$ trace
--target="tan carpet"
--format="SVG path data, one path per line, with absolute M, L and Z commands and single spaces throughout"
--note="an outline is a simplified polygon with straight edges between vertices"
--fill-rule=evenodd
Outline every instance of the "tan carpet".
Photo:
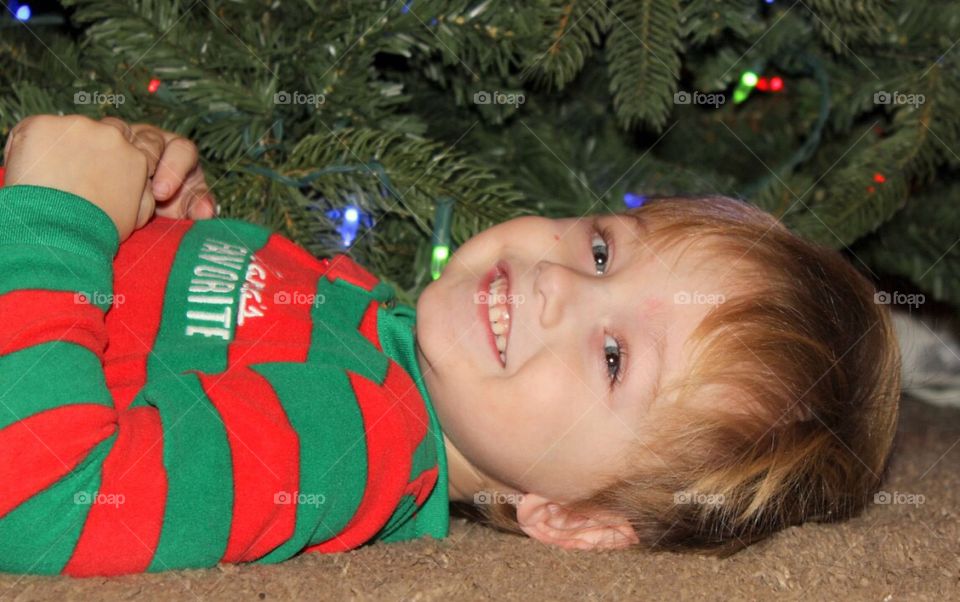
M 886 492 L 923 495 L 923 504 L 874 505 L 858 518 L 839 525 L 809 525 L 793 528 L 725 560 L 672 554 L 596 553 L 552 549 L 528 539 L 501 534 L 461 518 L 454 519 L 449 539 L 374 545 L 340 555 L 306 555 L 275 566 L 224 566 L 214 569 L 84 580 L 0 574 L 0 600 L 176 599 L 257 600 L 325 599 L 390 600 L 573 600 L 830 599 L 885 601 L 960 599 L 960 477 L 960 411 L 906 400 Z

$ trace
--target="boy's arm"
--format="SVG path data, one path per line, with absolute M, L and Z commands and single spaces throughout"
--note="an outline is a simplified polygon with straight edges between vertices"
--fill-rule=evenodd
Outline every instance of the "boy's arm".
M 117 439 L 116 414 L 101 364 L 107 341 L 104 315 L 112 300 L 112 259 L 118 248 L 117 231 L 109 217 L 97 206 L 69 193 L 51 188 L 25 185 L 0 188 L 0 328 L 0 557 L 0 571 L 58 574 L 69 559 L 91 507 L 87 502 L 98 490 L 102 465 Z
M 117 414 L 102 365 L 107 342 L 105 316 L 113 301 L 113 260 L 119 246 L 118 223 L 100 204 L 63 189 L 26 183 L 13 184 L 8 163 L 6 187 L 0 189 L 0 353 L 0 571 L 43 574 L 102 575 L 215 564 L 224 553 L 222 541 L 193 540 L 189 550 L 174 544 L 184 539 L 169 535 L 163 528 L 191 523 L 209 527 L 197 510 L 170 508 L 168 486 L 175 476 L 203 473 L 203 462 L 217 461 L 192 452 L 197 443 L 169 442 L 160 408 L 180 400 L 157 399 Z M 230 481 L 203 484 L 192 494 L 195 501 L 214 488 L 218 498 L 233 498 Z M 73 162 L 94 161 L 110 164 L 111 153 L 76 147 Z M 19 173 L 36 172 L 37 161 L 23 161 Z M 197 419 L 188 429 L 194 433 L 211 422 Z M 72 185 L 92 185 L 79 177 Z M 172 551 L 181 564 L 169 563 Z M 145 387 L 138 397 L 150 396 Z

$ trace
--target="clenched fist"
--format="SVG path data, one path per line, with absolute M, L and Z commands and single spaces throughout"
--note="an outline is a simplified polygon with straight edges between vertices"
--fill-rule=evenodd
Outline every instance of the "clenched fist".
M 55 188 L 76 194 L 99 206 L 115 223 L 121 243 L 135 230 L 145 225 L 155 212 L 166 217 L 200 219 L 213 216 L 215 203 L 207 188 L 197 162 L 196 148 L 187 140 L 147 125 L 129 125 L 114 117 L 97 121 L 81 115 L 34 115 L 24 119 L 11 130 L 5 149 L 6 185 L 28 184 Z M 154 189 L 163 183 L 170 184 L 170 189 L 160 196 L 160 207 Z

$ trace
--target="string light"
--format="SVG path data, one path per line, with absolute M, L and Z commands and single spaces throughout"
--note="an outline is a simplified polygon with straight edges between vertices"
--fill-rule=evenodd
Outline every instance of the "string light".
M 624 202 L 628 208 L 636 208 L 641 206 L 648 198 L 644 195 L 640 195 L 630 192 L 624 193 Z
M 326 212 L 327 216 L 334 220 L 341 220 L 336 229 L 341 236 L 341 246 L 345 248 L 349 247 L 355 239 L 360 224 L 370 228 L 371 222 L 369 215 L 364 213 L 357 207 L 351 204 L 341 209 L 331 209 Z
M 751 70 L 743 72 L 737 85 L 733 93 L 733 99 L 734 103 L 738 104 L 744 101 L 749 96 L 750 92 L 757 84 L 759 79 L 756 73 Z
M 755 71 L 749 70 L 743 73 L 733 93 L 733 99 L 735 103 L 740 103 L 747 99 L 754 88 L 763 92 L 781 92 L 785 86 L 783 78 L 779 76 L 768 77 L 766 76 L 759 76 Z
M 454 200 L 448 197 L 437 198 L 432 236 L 431 275 L 434 281 L 439 278 L 449 259 L 451 247 L 451 234 L 452 216 Z
M 16 8 L 15 15 L 16 19 L 22 22 L 25 22 L 29 20 L 32 14 L 31 8 L 27 5 L 22 5 Z
M 148 92 L 152 94 L 156 92 L 159 88 L 161 84 L 161 80 L 157 79 L 158 78 L 154 78 L 149 81 L 148 87 Z

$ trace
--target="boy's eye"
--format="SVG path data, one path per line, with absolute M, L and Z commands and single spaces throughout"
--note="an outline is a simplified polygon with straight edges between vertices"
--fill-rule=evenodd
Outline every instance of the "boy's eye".
M 610 237 L 608 229 L 599 226 L 595 220 L 593 228 L 593 236 L 591 242 L 591 246 L 597 275 L 601 275 L 605 273 L 609 264 L 609 243 Z
M 604 346 L 604 352 L 605 362 L 608 373 L 608 378 L 613 386 L 618 382 L 622 381 L 622 373 L 621 375 L 622 365 L 626 353 L 621 342 L 617 338 L 610 335 L 605 335 Z
M 627 353 L 626 345 L 624 341 L 612 335 L 606 334 L 604 340 L 603 356 L 609 382 L 610 380 L 611 389 L 623 380 L 624 370 L 623 364 Z M 592 226 L 593 235 L 591 241 L 591 249 L 593 254 L 597 275 L 605 274 L 609 267 L 611 234 L 608 228 L 601 226 L 598 219 L 594 219 Z

